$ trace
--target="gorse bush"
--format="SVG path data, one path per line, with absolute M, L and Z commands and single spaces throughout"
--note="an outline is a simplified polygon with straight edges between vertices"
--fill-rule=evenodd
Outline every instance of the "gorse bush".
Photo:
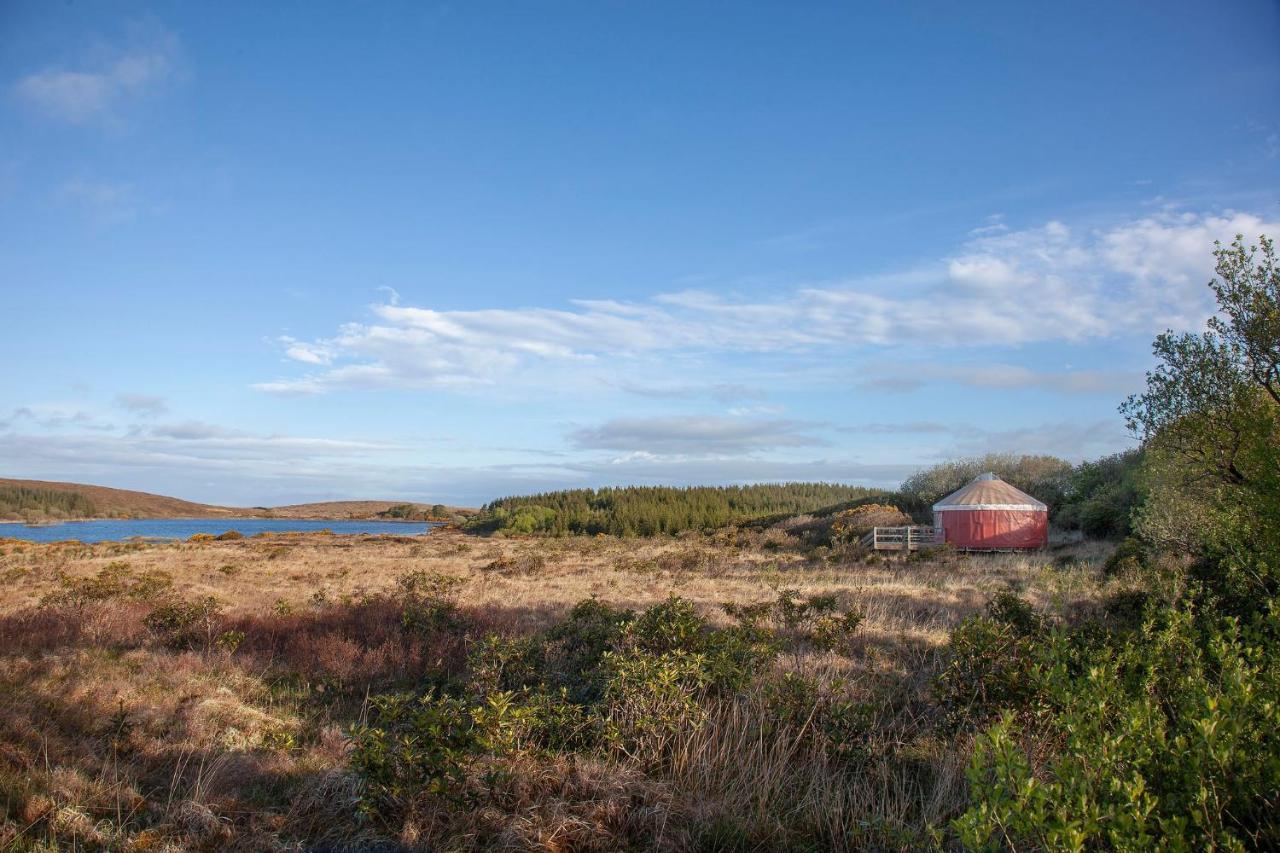
M 911 517 L 896 506 L 875 503 L 871 503 L 835 513 L 831 529 L 831 538 L 833 542 L 848 542 L 855 541 L 876 527 L 888 527 L 909 525 L 913 523 Z
M 81 613 L 90 605 L 104 604 L 119 600 L 149 601 L 166 592 L 172 585 L 172 576 L 160 570 L 150 570 L 141 574 L 135 574 L 127 563 L 114 561 L 90 576 L 70 576 L 61 572 L 57 576 L 59 588 L 42 599 L 42 605 L 48 607 L 69 607 Z

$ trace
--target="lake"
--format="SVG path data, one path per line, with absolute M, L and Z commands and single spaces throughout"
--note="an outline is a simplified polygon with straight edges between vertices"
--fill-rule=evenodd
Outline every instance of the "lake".
M 184 540 L 198 533 L 217 535 L 233 529 L 247 536 L 262 533 L 330 531 L 335 534 L 371 534 L 416 535 L 427 533 L 436 523 L 365 520 L 306 520 L 247 518 L 218 518 L 213 519 L 138 519 L 71 521 L 45 525 L 29 526 L 19 523 L 0 523 L 0 538 L 14 538 L 40 542 L 75 540 L 86 542 L 116 541 L 134 538 Z

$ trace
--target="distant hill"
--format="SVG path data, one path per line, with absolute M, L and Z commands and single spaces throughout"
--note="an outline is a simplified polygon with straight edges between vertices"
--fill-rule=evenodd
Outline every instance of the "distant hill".
M 400 501 L 335 501 L 300 504 L 254 509 L 276 518 L 309 519 L 336 519 L 347 518 L 360 519 L 378 517 L 443 520 L 456 515 L 474 515 L 476 511 L 472 509 L 447 506 L 436 504 L 412 503 Z
M 255 513 L 251 511 L 197 503 L 154 494 L 85 484 L 0 478 L 0 518 L 15 519 L 38 518 L 131 517 L 142 518 L 187 517 L 219 517 Z
M 267 517 L 301 519 L 357 519 L 378 517 L 396 508 L 409 507 L 412 511 L 410 517 L 430 515 L 432 508 L 440 505 L 396 501 L 334 501 L 275 507 L 229 507 L 198 503 L 149 493 L 76 483 L 0 478 L 0 520 L 49 520 L 79 518 L 156 518 Z M 471 514 L 473 510 L 448 507 L 448 515 Z

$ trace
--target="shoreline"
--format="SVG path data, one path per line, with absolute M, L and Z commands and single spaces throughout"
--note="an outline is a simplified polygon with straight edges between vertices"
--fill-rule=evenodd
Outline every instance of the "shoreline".
M 128 518 L 102 517 L 71 518 L 46 521 L 29 522 L 18 519 L 0 519 L 0 524 L 16 524 L 29 527 L 52 526 L 59 524 L 104 521 L 132 522 L 165 521 L 240 521 L 365 522 L 417 524 L 448 524 L 447 520 L 426 519 L 422 520 L 371 517 L 351 518 L 326 517 L 322 518 L 303 518 L 256 516 L 213 517 L 207 516 L 158 516 L 154 517 L 132 517 Z

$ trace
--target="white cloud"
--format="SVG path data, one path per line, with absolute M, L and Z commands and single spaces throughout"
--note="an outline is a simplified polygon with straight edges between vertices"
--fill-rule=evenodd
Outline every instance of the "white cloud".
M 389 303 L 372 306 L 373 321 L 344 325 L 334 337 L 310 342 L 284 340 L 288 357 L 322 370 L 260 383 L 254 387 L 276 393 L 318 393 L 341 388 L 415 388 L 489 386 L 527 367 L 526 379 L 551 366 L 611 377 L 613 384 L 640 386 L 620 376 L 631 366 L 679 354 L 834 352 L 893 346 L 966 348 L 1083 340 L 1198 326 L 1212 309 L 1206 283 L 1212 272 L 1211 243 L 1240 233 L 1280 233 L 1280 225 L 1243 212 L 1208 215 L 1167 212 L 1102 229 L 1082 231 L 1057 222 L 1018 231 L 987 231 L 950 257 L 896 275 L 801 287 L 768 301 L 742 301 L 700 291 L 661 294 L 646 301 L 579 300 L 562 309 L 541 307 L 452 312 Z M 988 377 L 990 387 L 1054 386 L 1059 390 L 1082 390 L 1110 382 L 1103 374 L 1075 373 L 1050 381 L 1008 371 Z
M 332 351 L 325 346 L 305 343 L 288 336 L 283 336 L 278 340 L 285 348 L 285 355 L 290 359 L 307 364 L 324 365 L 331 363 L 333 356 Z
M 766 449 L 819 446 L 828 443 L 806 432 L 813 425 L 791 420 L 752 420 L 714 416 L 674 416 L 670 417 L 630 418 L 613 419 L 597 426 L 575 430 L 570 437 L 576 448 L 584 450 L 608 450 L 644 454 L 644 458 L 677 455 L 716 455 L 750 453 Z
M 156 89 L 175 73 L 180 49 L 176 36 L 154 27 L 143 33 L 136 33 L 130 47 L 106 51 L 77 68 L 51 67 L 26 75 L 15 82 L 13 89 L 16 96 L 47 117 L 72 124 L 116 121 L 123 105 Z

